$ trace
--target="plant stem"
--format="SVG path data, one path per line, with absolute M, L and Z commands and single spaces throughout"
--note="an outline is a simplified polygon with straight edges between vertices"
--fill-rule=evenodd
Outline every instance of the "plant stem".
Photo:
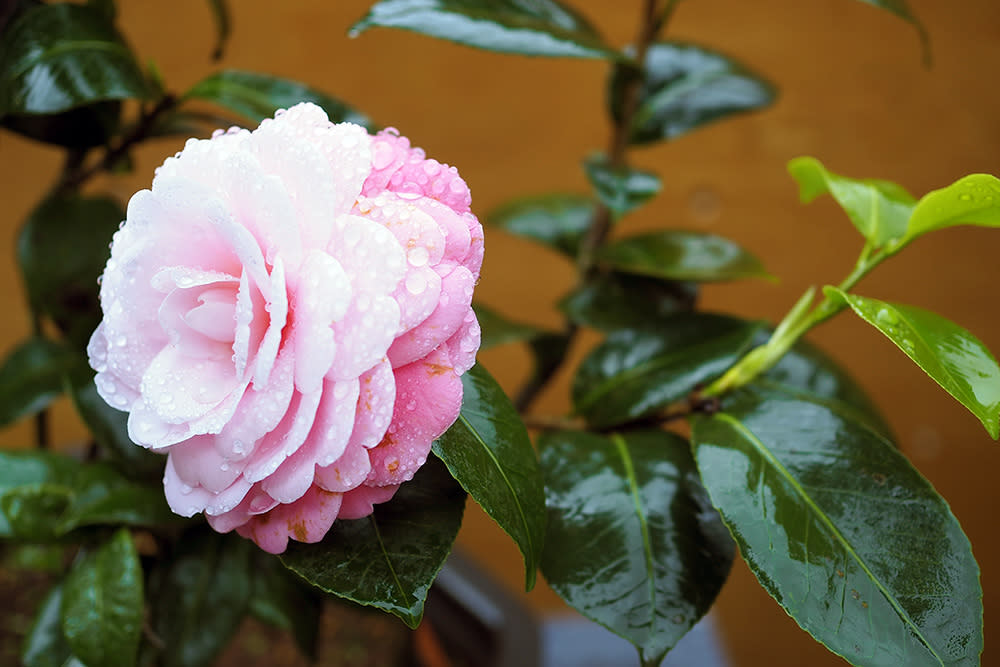
M 613 123 L 607 153 L 608 164 L 611 168 L 625 166 L 632 124 L 638 106 L 644 75 L 645 57 L 649 47 L 666 22 L 677 0 L 670 0 L 663 12 L 658 11 L 658 0 L 643 0 L 635 45 L 635 63 L 622 92 L 621 113 L 617 121 Z M 596 254 L 609 235 L 613 220 L 612 212 L 607 206 L 598 203 L 586 234 L 582 240 L 577 255 L 578 286 L 584 284 L 596 274 Z M 566 354 L 580 329 L 574 322 L 567 320 L 562 333 L 565 344 L 562 358 L 542 373 L 534 377 L 520 390 L 514 403 L 520 413 L 526 412 L 565 362 Z

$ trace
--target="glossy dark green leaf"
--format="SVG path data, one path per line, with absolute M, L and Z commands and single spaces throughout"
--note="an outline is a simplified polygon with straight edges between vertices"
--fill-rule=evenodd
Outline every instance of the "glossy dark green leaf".
M 476 302 L 474 309 L 481 328 L 481 341 L 480 350 L 484 350 L 501 345 L 531 340 L 547 332 L 535 327 L 510 320 L 496 311 Z
M 281 559 L 286 566 L 310 583 L 327 592 L 363 605 L 375 607 L 398 617 L 413 629 L 421 620 L 428 590 L 452 548 L 463 514 L 465 493 L 438 458 L 430 457 L 410 482 L 404 483 L 390 502 L 377 505 L 373 514 L 363 519 L 337 521 L 322 542 L 315 544 L 291 543 Z
M 533 588 L 543 546 L 545 523 L 545 503 L 542 476 L 527 432 L 516 410 L 500 386 L 480 364 L 462 376 L 463 402 L 460 415 L 454 425 L 433 444 L 433 451 L 446 465 L 451 474 L 498 525 L 515 540 L 524 558 L 527 590 Z
M 708 611 L 727 576 L 734 556 L 734 544 L 700 484 L 687 441 L 664 431 L 640 431 L 604 437 L 582 432 L 547 432 L 539 440 L 546 481 L 546 503 L 548 510 L 548 540 L 541 565 L 548 584 L 576 610 L 632 642 L 639 650 L 644 664 L 659 664 L 664 654 Z
M 907 230 L 907 224 L 917 202 L 903 187 L 889 181 L 873 179 L 855 179 L 842 176 L 829 171 L 817 159 L 810 157 L 799 157 L 788 162 L 788 170 L 800 187 L 800 201 L 807 203 L 828 192 L 838 203 L 864 238 L 875 247 L 880 247 L 891 241 L 902 238 Z
M 904 242 L 908 242 L 917 237 L 932 231 L 963 224 L 987 227 L 1000 227 L 1000 179 L 986 174 L 974 174 L 964 177 L 947 187 L 932 191 L 920 199 L 912 213 Z
M 62 630 L 61 609 L 63 594 L 63 583 L 53 586 L 37 610 L 31 629 L 25 638 L 22 654 L 23 667 L 62 667 L 71 656 L 71 652 Z
M 110 255 L 109 244 L 125 215 L 119 204 L 109 197 L 88 198 L 72 196 L 45 199 L 31 214 L 19 233 L 17 245 L 18 260 L 33 310 L 51 317 L 63 332 L 82 349 L 101 318 L 98 280 Z
M 662 230 L 626 238 L 604 245 L 597 257 L 618 271 L 672 280 L 699 282 L 734 280 L 755 277 L 766 278 L 770 277 L 758 259 L 734 242 L 722 237 L 700 232 L 685 230 Z
M 161 486 L 134 481 L 107 463 L 81 464 L 72 482 L 73 495 L 60 521 L 60 530 L 65 532 L 81 526 L 106 524 L 151 527 L 184 520 L 171 511 L 166 503 Z
M 186 532 L 179 540 L 177 550 L 159 559 L 164 570 L 149 598 L 153 601 L 153 630 L 164 643 L 161 660 L 164 667 L 207 667 L 232 638 L 248 610 L 251 593 L 251 550 L 256 548 L 252 543 L 234 534 L 219 535 L 204 525 Z
M 676 312 L 692 310 L 697 294 L 697 286 L 690 283 L 664 280 L 644 276 L 613 272 L 600 274 L 574 290 L 559 302 L 559 307 L 569 319 L 577 324 L 608 332 L 626 328 L 647 328 L 660 325 Z
M 660 179 L 656 174 L 627 167 L 613 167 L 608 164 L 604 156 L 598 154 L 590 157 L 584 161 L 584 170 L 599 200 L 618 218 L 639 207 L 660 192 L 662 185 Z
M 353 37 L 372 27 L 389 27 L 403 29 L 469 46 L 493 51 L 535 56 L 590 58 L 616 60 L 622 56 L 606 45 L 592 25 L 578 12 L 554 0 L 382 0 L 373 5 L 365 16 L 353 25 L 349 34 Z
M 229 69 L 217 72 L 195 84 L 185 95 L 185 99 L 195 99 L 207 101 L 235 112 L 256 123 L 262 119 L 273 116 L 277 109 L 288 108 L 300 102 L 313 102 L 324 109 L 332 122 L 352 122 L 373 130 L 371 122 L 367 117 L 339 100 L 301 82 L 265 74 Z
M 98 101 L 116 99 L 145 98 L 149 92 L 144 76 L 131 51 L 113 25 L 101 10 L 88 6 L 65 3 L 41 5 L 24 11 L 8 26 L 0 43 L 0 117 L 10 113 L 52 114 Z
M 776 97 L 776 89 L 767 81 L 724 54 L 692 44 L 676 42 L 659 42 L 650 46 L 646 54 L 644 74 L 630 136 L 631 144 L 642 144 L 678 137 L 706 124 L 737 114 L 769 106 Z M 630 78 L 636 75 L 631 65 L 618 65 L 611 77 L 609 99 L 613 118 L 620 121 L 622 92 Z
M 974 414 L 994 439 L 1000 438 L 1000 367 L 991 352 L 979 339 L 952 321 L 926 310 L 849 294 L 827 287 L 824 292 L 829 296 L 844 300 L 860 317 L 880 331 L 895 344 L 936 382 Z
M 8 425 L 24 417 L 34 414 L 43 409 L 63 391 L 63 379 L 76 362 L 74 355 L 63 345 L 41 338 L 32 338 L 12 349 L 0 367 L 0 427 Z
M 231 20 L 227 0 L 207 0 L 216 28 L 216 44 L 212 55 L 213 59 L 218 60 L 222 58 L 227 40 L 228 41 L 231 31 Z
M 594 217 L 596 207 L 593 198 L 571 194 L 549 194 L 516 199 L 492 210 L 484 217 L 488 222 L 501 227 L 512 234 L 541 243 L 571 258 L 576 256 L 580 242 L 585 235 Z
M 303 655 L 313 661 L 317 658 L 317 645 L 322 608 L 321 593 L 285 568 L 277 557 L 262 551 L 254 551 L 251 556 L 252 560 L 251 574 L 253 582 L 253 589 L 250 605 L 251 612 L 260 620 L 290 632 Z
M 52 482 L 44 482 L 19 486 L 5 491 L 0 497 L 0 513 L 4 518 L 9 535 L 20 540 L 35 541 L 47 541 L 56 539 L 63 534 L 60 518 L 72 500 L 73 490 L 69 485 Z
M 648 417 L 675 401 L 683 399 L 699 386 L 722 374 L 749 348 L 761 325 L 730 317 L 701 313 L 682 313 L 673 317 L 663 326 L 655 330 L 620 330 L 612 333 L 583 360 L 573 380 L 572 395 L 575 412 L 583 416 L 593 427 L 604 428 Z
M 66 497 L 68 501 L 68 491 L 79 463 L 67 457 L 37 450 L 30 451 L 0 451 L 0 509 L 6 496 L 13 493 L 26 491 L 30 494 L 31 489 L 46 486 L 67 489 Z M 4 512 L 0 510 L 0 538 L 14 535 L 13 529 Z M 44 524 L 54 526 L 59 514 L 47 517 Z
M 114 135 L 119 128 L 122 104 L 121 100 L 107 100 L 73 108 L 63 112 L 52 114 L 8 114 L 0 118 L 0 126 L 28 138 L 45 143 L 76 149 L 90 148 L 105 145 Z
M 724 412 L 694 419 L 692 442 L 701 478 L 761 584 L 806 631 L 853 664 L 871 666 L 977 665 L 982 645 L 982 595 L 978 570 L 967 539 L 945 502 L 888 440 L 830 403 L 771 387 L 766 380 L 723 401 Z
M 81 372 L 75 373 L 70 386 L 70 394 L 79 415 L 88 428 L 91 435 L 100 447 L 118 463 L 120 469 L 127 472 L 131 478 L 151 482 L 159 482 L 162 478 L 166 457 L 152 452 L 132 442 L 128 435 L 127 425 L 128 413 L 117 410 L 108 405 L 99 395 L 93 380 L 93 371 L 88 367 Z
M 135 665 L 141 633 L 144 603 L 142 566 L 128 529 L 120 529 L 109 540 L 94 551 L 85 554 L 75 562 L 64 583 L 62 606 L 62 619 L 63 631 L 73 654 L 85 664 L 112 667 L 131 667 Z

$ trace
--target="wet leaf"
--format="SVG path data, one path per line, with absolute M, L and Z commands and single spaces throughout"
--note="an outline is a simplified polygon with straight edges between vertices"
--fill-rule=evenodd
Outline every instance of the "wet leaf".
M 25 639 L 22 657 L 24 667 L 61 667 L 71 658 L 71 652 L 62 630 L 61 609 L 63 594 L 63 583 L 57 583 L 49 592 L 37 610 L 31 629 Z
M 824 290 L 829 297 L 843 299 L 860 317 L 883 333 L 935 381 L 975 415 L 994 439 L 1000 438 L 1000 366 L 986 346 L 968 331 L 953 322 L 934 313 L 919 308 L 890 303 L 850 294 L 829 287 Z
M 697 286 L 690 283 L 673 281 L 625 273 L 609 272 L 600 274 L 574 290 L 559 303 L 559 307 L 572 322 L 610 333 L 618 329 L 630 329 L 649 328 L 666 324 L 669 317 L 679 312 L 691 310 L 697 297 Z
M 918 237 L 931 231 L 964 224 L 985 227 L 1000 227 L 1000 179 L 986 174 L 973 174 L 962 178 L 947 187 L 932 191 L 920 199 L 913 211 L 905 237 L 899 247 Z
M 504 204 L 488 213 L 484 218 L 490 223 L 501 227 L 511 234 L 539 242 L 571 258 L 575 258 L 580 243 L 589 228 L 595 213 L 596 206 L 593 198 L 572 194 L 549 194 L 518 199 Z
M 350 36 L 356 36 L 368 29 L 376 26 L 399 28 L 485 50 L 535 56 L 591 58 L 615 60 L 622 56 L 605 44 L 594 28 L 583 16 L 567 6 L 553 0 L 382 0 L 373 5 L 365 16 L 351 27 Z
M 645 664 L 658 664 L 666 652 L 708 611 L 726 578 L 734 556 L 734 544 L 700 484 L 687 442 L 679 436 L 661 431 L 637 431 L 605 437 L 582 432 L 547 432 L 539 440 L 546 480 L 546 502 L 548 509 L 548 539 L 542 565 L 547 582 L 556 592 L 581 613 L 635 644 Z
M 8 425 L 42 410 L 63 391 L 63 380 L 77 361 L 74 355 L 63 345 L 39 337 L 29 339 L 13 349 L 0 366 L 0 427 Z
M 701 282 L 735 280 L 752 277 L 765 278 L 770 277 L 758 259 L 734 242 L 722 237 L 700 232 L 684 230 L 663 230 L 625 238 L 605 245 L 597 256 L 617 271 L 655 277 L 667 280 Z
M 527 432 L 516 410 L 502 389 L 480 364 L 462 376 L 463 400 L 461 412 L 455 424 L 433 444 L 433 451 L 446 465 L 450 473 L 498 525 L 515 540 L 524 558 L 527 591 L 533 587 L 543 545 L 545 522 L 545 504 L 542 476 Z
M 639 207 L 659 193 L 662 183 L 656 174 L 631 168 L 626 166 L 610 166 L 603 155 L 596 154 L 584 161 L 584 170 L 599 200 L 618 218 Z

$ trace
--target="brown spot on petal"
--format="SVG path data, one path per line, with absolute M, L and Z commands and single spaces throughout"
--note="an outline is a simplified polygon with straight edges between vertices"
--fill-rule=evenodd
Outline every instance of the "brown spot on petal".
M 399 461 L 395 460 L 386 464 L 386 468 L 389 473 L 394 473 L 398 469 L 399 465 Z
M 444 365 L 436 364 L 428 364 L 428 375 L 433 377 L 434 376 L 438 376 L 453 371 L 453 367 Z
M 289 520 L 288 527 L 289 532 L 297 541 L 304 542 L 307 538 L 308 532 L 304 521 L 300 519 L 300 520 L 294 522 Z
M 387 432 L 383 438 L 373 449 L 384 447 L 390 447 L 396 444 L 395 438 L 393 434 Z

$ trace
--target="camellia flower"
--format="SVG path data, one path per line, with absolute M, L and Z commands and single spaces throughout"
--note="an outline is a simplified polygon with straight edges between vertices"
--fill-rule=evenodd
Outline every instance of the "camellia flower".
M 139 445 L 168 454 L 164 482 L 168 505 L 182 516 L 203 512 L 216 531 L 236 531 L 272 553 L 284 552 L 289 537 L 306 543 L 321 540 L 336 518 L 360 518 L 388 499 L 425 462 L 432 442 L 456 420 L 463 396 L 460 375 L 473 365 L 481 332 L 470 304 L 483 256 L 483 229 L 470 210 L 470 191 L 455 169 L 428 158 L 392 129 L 372 136 L 356 124 L 331 124 L 322 108 L 306 103 L 278 113 L 252 132 L 237 128 L 216 132 L 210 140 L 192 140 L 157 170 L 151 189 L 137 192 L 129 202 L 126 220 L 116 234 L 101 285 L 102 320 L 87 349 L 101 396 L 113 407 L 129 412 L 129 436 Z

